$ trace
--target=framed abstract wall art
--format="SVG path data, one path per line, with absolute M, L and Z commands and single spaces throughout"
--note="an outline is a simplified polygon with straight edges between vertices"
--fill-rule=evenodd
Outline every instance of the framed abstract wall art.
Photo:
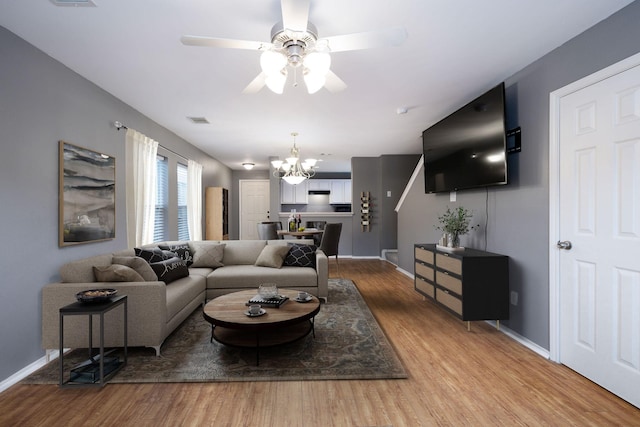
M 115 158 L 111 156 L 59 141 L 59 246 L 65 246 L 114 239 L 115 235 Z

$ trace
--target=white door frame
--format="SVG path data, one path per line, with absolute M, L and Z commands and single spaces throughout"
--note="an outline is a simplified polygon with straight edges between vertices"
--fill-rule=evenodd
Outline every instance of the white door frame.
M 550 359 L 556 362 L 560 362 L 560 285 L 559 281 L 560 251 L 556 247 L 556 242 L 561 239 L 559 227 L 560 185 L 559 143 L 560 121 L 560 99 L 565 96 L 639 65 L 640 65 L 640 53 L 639 53 L 581 79 L 555 91 L 550 94 L 550 102 L 549 139 L 550 143 L 549 154 L 549 295 Z

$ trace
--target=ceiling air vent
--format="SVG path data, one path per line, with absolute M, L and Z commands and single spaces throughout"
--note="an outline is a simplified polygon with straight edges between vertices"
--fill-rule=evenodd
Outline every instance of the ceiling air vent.
M 57 6 L 61 6 L 82 7 L 95 7 L 96 3 L 92 0 L 51 0 L 52 3 Z
M 204 117 L 186 117 L 190 120 L 195 124 L 210 124 L 210 122 Z

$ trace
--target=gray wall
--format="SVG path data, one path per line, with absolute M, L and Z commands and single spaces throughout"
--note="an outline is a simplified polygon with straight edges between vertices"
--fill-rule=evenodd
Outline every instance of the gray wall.
M 169 149 L 204 165 L 203 186 L 231 184 L 231 171 L 226 167 L 40 51 L 0 26 L 0 187 L 2 202 L 0 209 L 0 234 L 4 241 L 0 250 L 0 382 L 44 355 L 41 345 L 41 289 L 45 284 L 58 280 L 58 268 L 65 262 L 87 256 L 126 248 L 125 211 L 125 131 L 116 131 L 112 121 L 118 120 L 156 140 Z M 58 140 L 116 156 L 116 238 L 110 241 L 58 248 Z
M 549 164 L 549 93 L 632 55 L 640 52 L 640 2 L 636 1 L 628 6 L 540 59 L 506 80 L 508 111 L 508 124 L 522 127 L 522 152 L 509 157 L 510 185 L 503 187 L 494 187 L 487 191 L 479 190 L 457 192 L 457 203 L 450 203 L 448 195 L 425 195 L 423 188 L 424 184 L 423 175 L 419 176 L 399 214 L 399 265 L 406 271 L 413 272 L 413 243 L 436 242 L 440 235 L 433 227 L 437 216 L 449 206 L 463 206 L 473 209 L 483 228 L 464 239 L 463 244 L 510 256 L 510 287 L 519 294 L 518 306 L 511 306 L 511 318 L 505 324 L 511 329 L 544 348 L 549 350 L 549 251 L 554 249 L 554 241 L 549 241 Z M 488 227 L 484 238 L 485 202 L 488 207 Z
M 380 157 L 355 157 L 351 159 L 352 171 L 352 182 L 353 204 L 352 208 L 355 213 L 352 224 L 353 256 L 357 257 L 380 256 L 383 249 L 397 249 L 397 232 L 399 225 L 395 208 L 402 193 L 420 156 L 416 155 L 385 155 Z M 362 231 L 360 209 L 360 194 L 367 191 L 370 193 L 372 214 L 370 231 Z M 391 196 L 387 198 L 387 191 L 391 191 Z

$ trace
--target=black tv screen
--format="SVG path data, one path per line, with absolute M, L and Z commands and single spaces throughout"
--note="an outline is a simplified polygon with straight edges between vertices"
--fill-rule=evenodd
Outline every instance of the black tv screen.
M 425 192 L 429 193 L 454 191 L 472 188 L 507 184 L 506 138 L 504 84 L 503 82 L 423 132 L 423 145 L 425 180 Z

